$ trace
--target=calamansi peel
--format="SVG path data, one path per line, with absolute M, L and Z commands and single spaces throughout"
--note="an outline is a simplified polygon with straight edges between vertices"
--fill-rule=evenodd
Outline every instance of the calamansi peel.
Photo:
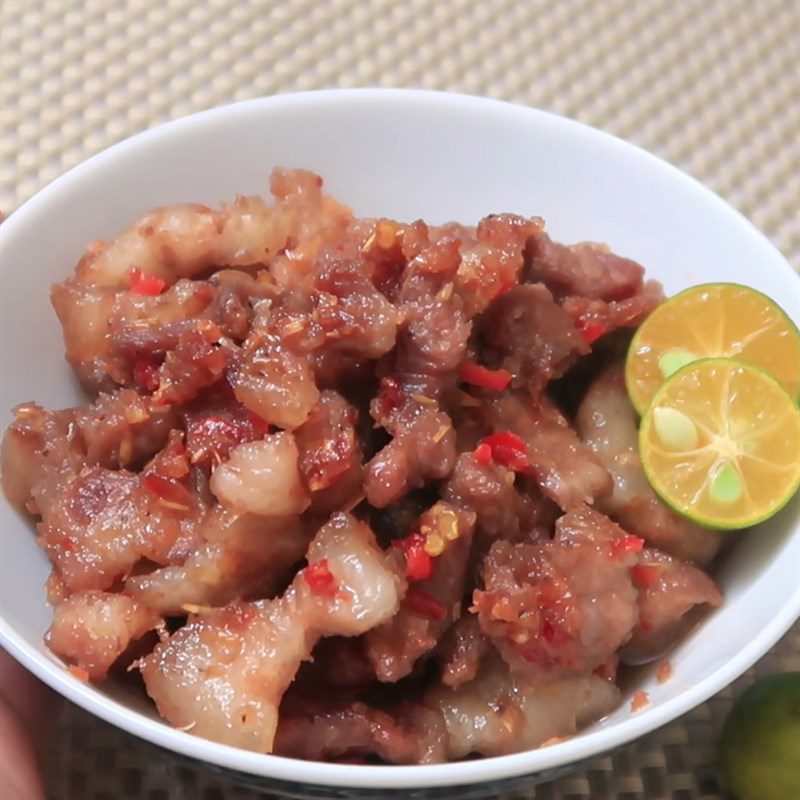
M 642 463 L 649 481 L 657 493 L 670 507 L 698 524 L 711 528 L 737 529 L 751 526 L 773 515 L 791 499 L 800 484 L 800 411 L 794 400 L 775 379 L 759 368 L 730 358 L 710 358 L 691 362 L 669 377 L 656 392 L 642 419 L 639 434 L 639 446 Z
M 639 413 L 643 415 L 659 387 L 679 370 L 696 360 L 709 357 L 729 357 L 757 366 L 772 375 L 795 400 L 800 390 L 800 335 L 795 325 L 779 306 L 765 295 L 752 288 L 731 283 L 716 283 L 696 286 L 679 293 L 654 310 L 639 328 L 632 340 L 626 362 L 625 379 L 630 398 Z

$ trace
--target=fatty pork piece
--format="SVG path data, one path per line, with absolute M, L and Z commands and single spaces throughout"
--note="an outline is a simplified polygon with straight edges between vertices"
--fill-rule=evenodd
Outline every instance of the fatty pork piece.
M 298 515 L 307 508 L 310 502 L 298 468 L 298 450 L 293 434 L 284 431 L 266 436 L 260 440 L 240 444 L 231 451 L 228 459 L 215 469 L 209 483 L 210 489 L 224 507 L 236 514 L 250 513 L 271 517 Z
M 554 300 L 550 292 L 540 283 L 512 287 L 492 303 L 481 319 L 481 331 L 488 344 L 487 355 L 512 374 L 514 387 L 525 384 L 533 395 L 540 393 L 551 379 L 559 377 L 581 356 L 589 353 L 590 347 L 570 317 Z
M 52 288 L 51 298 L 64 328 L 65 341 L 69 346 L 71 329 L 69 315 L 74 313 L 80 302 L 86 302 L 89 298 L 113 295 L 113 301 L 105 322 L 105 329 L 98 329 L 112 363 L 124 364 L 130 370 L 137 357 L 161 355 L 175 348 L 180 335 L 195 325 L 200 318 L 210 320 L 210 309 L 215 299 L 216 287 L 208 281 L 179 280 L 159 293 L 146 294 L 129 285 L 114 289 L 83 284 L 72 278 Z M 109 375 L 119 383 L 125 379 L 111 370 Z
M 319 397 L 319 392 L 307 357 L 295 353 L 274 339 L 264 339 L 255 332 L 245 343 L 241 350 L 233 360 L 228 375 L 236 397 L 245 407 L 269 423 L 291 431 L 304 423 Z
M 135 385 L 150 392 L 156 388 L 160 364 L 188 333 L 205 328 L 232 341 L 240 342 L 247 336 L 255 306 L 271 299 L 275 294 L 275 286 L 264 272 L 255 277 L 237 270 L 222 270 L 206 281 L 181 279 L 161 292 L 155 291 L 163 286 L 160 282 L 151 293 L 142 293 L 133 280 L 118 289 L 86 284 L 72 278 L 51 288 L 51 300 L 61 323 L 67 359 L 86 389 L 91 392 L 110 389 L 118 385 Z
M 598 500 L 598 507 L 613 517 L 628 531 L 644 539 L 651 546 L 682 559 L 707 565 L 716 555 L 722 540 L 719 532 L 697 526 L 673 512 L 656 496 L 645 476 L 639 455 L 636 416 L 625 389 L 623 367 L 620 362 L 608 367 L 594 382 L 586 394 L 577 414 L 576 423 L 581 438 L 612 476 L 614 484 L 612 493 Z
M 322 193 L 322 178 L 308 171 L 275 169 L 270 178 L 270 189 L 276 201 L 270 206 L 259 196 L 240 197 L 216 210 L 197 204 L 185 204 L 152 209 L 110 243 L 95 242 L 76 267 L 76 277 L 81 283 L 116 288 L 128 286 L 130 269 L 137 267 L 170 283 L 180 278 L 194 277 L 214 267 L 263 265 L 270 263 L 289 243 L 313 256 L 318 246 L 328 237 L 341 236 L 351 217 L 350 211 Z
M 481 664 L 489 648 L 489 640 L 481 630 L 478 618 L 473 614 L 468 614 L 455 621 L 445 633 L 437 647 L 436 656 L 441 668 L 441 681 L 443 685 L 454 689 L 474 679 L 477 675 Z
M 73 595 L 55 607 L 51 625 L 45 637 L 45 641 L 50 650 L 72 665 L 84 670 L 90 680 L 99 681 L 105 677 L 109 669 L 125 651 L 130 643 L 163 624 L 157 614 L 145 605 L 125 595 L 94 591 L 86 591 Z
M 406 320 L 398 338 L 395 377 L 384 379 L 379 393 L 369 408 L 375 422 L 389 432 L 393 439 L 366 465 L 365 492 L 370 505 L 382 508 L 429 481 L 442 479 L 448 475 L 455 460 L 455 432 L 450 418 L 439 406 L 439 400 L 446 391 L 456 386 L 458 368 L 464 357 L 471 327 L 460 296 L 454 292 L 452 282 L 460 263 L 457 240 L 426 246 L 404 270 L 398 300 Z
M 455 289 L 461 297 L 468 315 L 473 316 L 485 310 L 492 301 L 518 282 L 525 261 L 527 245 L 530 239 L 540 233 L 544 224 L 542 218 L 527 218 L 512 214 L 492 214 L 480 220 L 473 236 L 470 230 L 457 225 L 447 226 L 452 230 L 448 237 L 459 241 L 461 262 L 454 280 Z
M 403 542 L 408 564 L 407 571 L 409 580 L 415 580 L 413 565 L 418 558 L 430 563 L 433 568 L 429 577 L 416 576 L 416 582 L 410 586 L 398 611 L 390 620 L 368 632 L 364 638 L 364 651 L 379 680 L 383 682 L 395 682 L 408 675 L 420 657 L 432 651 L 444 631 L 460 615 L 465 586 L 474 519 L 474 515 L 439 502 L 422 515 L 416 532 Z M 432 559 L 427 553 L 437 553 Z
M 125 591 L 162 615 L 181 615 L 195 606 L 222 606 L 236 599 L 246 598 L 252 595 L 271 596 L 286 582 L 290 568 L 303 557 L 313 533 L 309 521 L 299 517 L 265 517 L 250 513 L 237 515 L 217 505 L 205 517 L 199 527 L 199 544 L 180 565 L 167 566 L 149 573 L 129 577 L 125 584 Z
M 327 514 L 337 509 L 351 508 L 363 495 L 362 480 L 363 469 L 361 448 L 357 429 L 358 411 L 339 394 L 330 389 L 322 392 L 304 424 L 294 432 L 299 454 L 298 466 L 310 496 L 312 513 Z
M 663 289 L 659 281 L 651 280 L 646 282 L 632 295 L 622 300 L 607 302 L 593 297 L 571 296 L 565 297 L 561 303 L 562 308 L 589 342 L 622 328 L 638 327 L 646 318 L 664 299 Z
M 38 525 L 39 543 L 52 562 L 67 592 L 109 589 L 118 579 L 126 577 L 142 558 L 162 566 L 181 560 L 196 540 L 198 524 L 206 513 L 209 501 L 204 474 L 190 467 L 180 432 L 173 431 L 165 448 L 138 473 L 95 466 L 85 466 L 76 474 L 65 475 L 63 470 L 56 473 L 57 480 L 45 495 L 38 494 L 36 500 L 42 519 Z
M 444 390 L 455 385 L 457 370 L 464 358 L 472 326 L 464 307 L 464 302 L 458 293 L 454 292 L 452 282 L 460 266 L 460 257 L 456 240 L 428 245 L 406 268 L 402 276 L 399 299 L 405 322 L 398 339 L 396 370 L 405 391 L 438 399 Z
M 229 745 L 260 752 L 271 752 L 278 720 L 278 706 L 302 661 L 307 660 L 321 636 L 357 636 L 390 619 L 396 613 L 403 588 L 368 526 L 347 514 L 337 513 L 318 531 L 307 551 L 309 567 L 299 573 L 280 599 L 235 604 L 189 618 L 189 622 L 143 660 L 142 671 L 146 687 L 162 715 L 175 726 L 189 728 L 196 734 Z
M 279 297 L 271 312 L 267 324 L 268 333 L 283 340 L 296 352 L 314 356 L 315 363 L 324 358 L 345 356 L 376 359 L 391 351 L 395 344 L 398 326 L 403 320 L 403 314 L 376 288 L 373 277 L 374 267 L 366 258 L 357 239 L 353 238 L 323 247 L 316 259 L 307 280 L 301 285 Z
M 383 380 L 380 392 L 371 402 L 370 411 L 377 424 L 385 428 L 394 437 L 365 465 L 364 488 L 367 500 L 373 507 L 383 508 L 395 502 L 411 491 L 422 487 L 428 482 L 445 478 L 451 471 L 456 458 L 456 436 L 449 416 L 438 407 L 437 403 L 424 396 L 404 394 L 394 378 Z
M 477 677 L 454 690 L 440 685 L 432 689 L 425 698 L 426 704 L 439 710 L 443 717 L 447 734 L 447 760 L 461 759 L 471 754 L 497 756 L 535 748 L 552 739 L 570 736 L 610 712 L 619 703 L 620 691 L 614 684 L 593 674 L 566 677 L 547 683 L 531 682 L 526 677 L 510 672 L 508 666 L 494 654 L 488 654 Z
M 698 567 L 648 547 L 639 556 L 637 565 L 631 570 L 639 595 L 639 618 L 630 640 L 622 649 L 620 655 L 625 663 L 638 664 L 652 661 L 660 657 L 687 634 L 698 621 L 703 611 L 721 605 L 723 598 L 713 580 Z
M 101 393 L 90 406 L 74 408 L 75 422 L 81 438 L 86 455 L 87 464 L 94 464 L 110 468 L 135 466 L 154 456 L 165 446 L 172 431 L 178 427 L 177 414 L 172 407 L 157 404 L 149 397 L 130 389 L 120 389 L 112 393 Z
M 558 300 L 569 295 L 574 295 L 608 301 L 622 300 L 635 294 L 641 287 L 645 268 L 634 261 L 615 255 L 606 245 L 586 242 L 568 246 L 553 242 L 547 234 L 541 233 L 530 240 L 528 247 L 528 261 L 526 278 L 528 282 L 543 282 Z
M 476 531 L 489 538 L 497 537 L 509 541 L 520 541 L 536 537 L 543 531 L 551 531 L 559 510 L 552 501 L 542 495 L 532 481 L 521 476 L 516 477 L 512 471 L 492 461 L 486 464 L 479 462 L 474 452 L 460 454 L 453 469 L 442 491 L 442 496 L 451 504 L 474 512 L 476 516 Z
M 154 406 L 150 399 L 128 388 L 109 394 L 101 394 L 89 407 L 76 407 L 54 412 L 46 411 L 33 402 L 14 408 L 15 421 L 6 429 L 2 446 L 2 478 L 4 492 L 14 505 L 27 508 L 31 513 L 39 513 L 65 483 L 87 465 L 111 468 L 139 463 L 151 457 L 163 447 L 177 419 L 172 408 Z
M 533 475 L 542 492 L 566 511 L 585 503 L 589 504 L 612 491 L 612 478 L 599 460 L 580 439 L 554 404 L 544 395 L 533 400 L 517 394 L 507 393 L 484 404 L 488 426 L 497 431 L 512 431 L 524 440 Z
M 236 395 L 242 403 L 271 423 L 292 431 L 305 422 L 319 396 L 317 385 L 342 371 L 340 362 L 354 363 L 379 357 L 393 349 L 402 314 L 376 288 L 367 274 L 362 254 L 357 248 L 350 254 L 322 250 L 308 281 L 278 297 L 267 314 L 260 315 L 239 357 L 234 360 L 231 377 Z
M 514 672 L 545 681 L 589 672 L 603 664 L 628 640 L 639 617 L 637 595 L 629 572 L 636 561 L 635 552 L 642 549 L 642 540 L 627 534 L 610 519 L 584 505 L 557 520 L 555 540 L 532 545 L 495 542 L 483 563 L 484 590 L 475 590 L 473 611 L 478 614 L 481 628 L 491 639 Z
M 5 495 L 12 504 L 33 514 L 41 514 L 40 506 L 50 505 L 48 499 L 57 491 L 61 483 L 75 476 L 85 464 L 86 454 L 76 426 L 74 409 L 52 412 L 46 411 L 36 403 L 27 403 L 16 407 L 13 411 L 15 419 L 5 432 L 2 443 L 2 485 Z
M 418 764 L 439 763 L 445 760 L 445 748 L 446 732 L 441 714 L 419 702 L 406 702 L 387 709 L 374 707 L 360 701 L 347 701 L 314 698 L 304 706 L 282 709 L 273 751 L 279 755 L 310 760 L 334 761 L 345 758 L 350 764 L 354 759 L 363 760 L 370 756 L 376 756 L 384 762 L 394 764 Z

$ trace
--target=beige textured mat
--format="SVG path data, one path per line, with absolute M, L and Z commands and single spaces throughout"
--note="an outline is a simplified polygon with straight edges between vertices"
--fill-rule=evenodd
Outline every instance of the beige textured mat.
M 0 5 L 0 209 L 11 211 L 46 183 L 95 152 L 151 125 L 214 105 L 279 92 L 337 86 L 415 86 L 482 94 L 549 109 L 603 128 L 659 154 L 703 181 L 745 214 L 800 268 L 800 4 L 794 0 L 611 0 L 607 2 L 517 0 L 293 0 L 289 2 L 148 0 L 1 0 Z M 187 767 L 71 708 L 65 713 L 50 773 L 52 800 L 155 800 L 249 798 L 255 795 L 206 770 Z M 615 755 L 590 762 L 582 771 L 519 796 L 564 800 L 720 797 L 711 766 L 713 740 L 733 694 L 729 690 L 680 720 Z M 800 668 L 800 629 L 796 628 L 758 667 L 761 673 Z

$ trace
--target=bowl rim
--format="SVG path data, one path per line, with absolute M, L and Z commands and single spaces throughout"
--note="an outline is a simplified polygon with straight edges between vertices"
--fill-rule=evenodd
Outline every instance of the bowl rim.
M 472 784 L 523 776 L 573 764 L 626 744 L 674 720 L 724 688 L 764 655 L 800 616 L 800 585 L 767 625 L 731 659 L 673 699 L 648 708 L 610 728 L 583 733 L 551 747 L 471 761 L 409 766 L 357 766 L 306 761 L 246 751 L 200 738 L 175 729 L 162 720 L 150 718 L 72 677 L 57 661 L 36 650 L 4 617 L 0 607 L 0 645 L 37 677 L 72 702 L 109 723 L 161 747 L 211 764 L 257 776 L 315 786 L 362 789 L 399 789 L 428 788 Z M 367 104 L 378 100 L 398 104 L 419 104 L 434 114 L 444 106 L 481 113 L 488 112 L 521 124 L 549 126 L 624 151 L 711 204 L 721 213 L 732 216 L 762 248 L 767 247 L 791 276 L 799 278 L 782 254 L 749 220 L 705 186 L 667 162 L 637 146 L 585 124 L 547 111 L 479 96 L 417 89 L 360 88 L 319 90 L 274 95 L 216 107 L 161 124 L 126 139 L 85 160 L 50 183 L 8 216 L 0 229 L 0 245 L 10 246 L 22 224 L 92 171 L 100 170 L 108 163 L 165 136 L 178 137 L 219 118 L 255 109 L 297 108 L 335 104 Z

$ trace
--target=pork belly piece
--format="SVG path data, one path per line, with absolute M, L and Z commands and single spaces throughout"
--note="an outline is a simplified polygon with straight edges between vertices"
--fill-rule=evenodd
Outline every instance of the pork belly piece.
M 200 541 L 181 563 L 130 577 L 125 584 L 125 592 L 141 600 L 162 615 L 182 615 L 196 606 L 222 606 L 236 599 L 248 598 L 253 595 L 272 596 L 286 582 L 291 567 L 303 557 L 314 532 L 310 521 L 296 517 L 267 518 L 254 514 L 236 515 L 217 505 L 204 519 L 199 530 Z
M 704 611 L 721 605 L 723 597 L 712 579 L 698 567 L 648 547 L 639 556 L 637 565 L 631 570 L 639 595 L 639 618 L 631 639 L 621 650 L 621 658 L 625 663 L 636 664 L 649 662 L 657 659 L 683 638 L 700 619 Z
M 385 379 L 380 392 L 371 404 L 371 415 L 394 437 L 367 464 L 364 477 L 364 488 L 367 500 L 373 507 L 382 508 L 401 499 L 405 494 L 424 485 L 430 481 L 440 480 L 449 474 L 455 462 L 456 454 L 455 444 L 456 438 L 450 417 L 426 396 L 404 394 L 393 379 Z
M 39 542 L 58 571 L 67 588 L 72 592 L 90 589 L 108 590 L 117 579 L 126 577 L 141 558 L 165 566 L 186 549 L 186 539 L 193 540 L 206 509 L 202 498 L 176 479 L 162 477 L 155 473 L 133 474 L 125 470 L 110 470 L 100 467 L 86 467 L 76 476 L 61 486 L 53 495 L 38 526 Z
M 482 661 L 489 649 L 489 639 L 481 630 L 478 618 L 473 614 L 466 614 L 454 622 L 446 632 L 441 640 L 437 649 L 436 656 L 441 666 L 441 681 L 443 685 L 454 689 L 472 680 L 477 676 Z
M 620 691 L 614 684 L 593 674 L 574 676 L 543 684 L 528 681 L 523 677 L 510 674 L 507 665 L 497 658 L 487 657 L 477 678 L 453 689 L 442 686 L 433 688 L 426 697 L 426 704 L 441 711 L 447 732 L 447 756 L 451 761 L 473 754 L 492 756 L 503 755 L 535 748 L 553 739 L 572 736 L 579 730 L 610 712 L 619 703 Z
M 363 493 L 362 482 L 363 472 L 361 446 L 357 432 L 358 413 L 356 408 L 337 392 L 327 390 L 322 392 L 318 401 L 312 409 L 306 422 L 294 432 L 299 454 L 298 466 L 309 493 L 312 511 L 319 514 L 330 513 L 335 510 L 349 508 L 360 499 Z
M 493 302 L 481 320 L 481 330 L 487 343 L 487 353 L 492 362 L 509 371 L 513 375 L 512 386 L 526 385 L 534 396 L 542 391 L 551 378 L 558 378 L 581 356 L 591 351 L 589 345 L 571 318 L 554 300 L 550 292 L 541 284 L 528 284 L 513 287 Z
M 272 752 L 280 702 L 303 660 L 307 660 L 320 636 L 357 636 L 391 618 L 398 608 L 403 583 L 391 568 L 368 526 L 341 512 L 319 530 L 307 552 L 309 566 L 298 574 L 284 594 L 275 600 L 240 603 L 190 617 L 189 622 L 143 660 L 141 669 L 147 690 L 163 716 L 176 727 L 189 728 L 195 734 L 218 742 L 261 752 Z
M 609 659 L 630 637 L 639 617 L 636 593 L 630 572 L 643 541 L 627 534 L 608 518 L 585 505 L 565 515 L 556 521 L 556 539 L 533 545 L 497 542 L 491 548 L 483 564 L 484 589 L 475 590 L 473 610 L 478 614 L 482 631 L 488 635 L 514 672 L 542 681 L 591 672 Z
M 593 297 L 567 296 L 561 302 L 562 308 L 569 316 L 588 342 L 592 342 L 601 337 L 622 328 L 630 328 L 639 326 L 646 318 L 664 299 L 663 288 L 659 282 L 651 280 L 646 282 L 630 296 L 622 300 L 607 302 Z
M 571 294 L 608 301 L 622 300 L 634 294 L 641 287 L 644 273 L 643 267 L 632 260 L 615 255 L 606 245 L 587 242 L 569 246 L 555 243 L 544 233 L 532 238 L 529 248 L 529 261 L 525 278 L 530 282 L 543 282 L 558 299 Z
M 279 755 L 305 759 L 329 761 L 343 759 L 350 763 L 374 756 L 389 764 L 417 764 L 438 763 L 445 760 L 445 731 L 443 719 L 438 712 L 419 702 L 405 702 L 390 708 L 377 708 L 360 701 L 345 702 L 328 699 L 313 698 L 303 707 L 282 710 L 276 736 L 274 752 Z
M 475 515 L 452 507 L 443 502 L 439 502 L 421 516 L 417 526 L 418 530 L 410 536 L 420 538 L 410 546 L 423 548 L 414 553 L 409 550 L 409 539 L 405 540 L 408 578 L 411 584 L 397 613 L 392 619 L 368 632 L 364 640 L 365 654 L 381 682 L 395 682 L 409 674 L 420 657 L 432 651 L 444 631 L 461 613 L 461 605 L 466 591 L 467 569 Z M 414 558 L 430 559 L 431 567 L 430 575 L 421 579 L 414 572 Z M 437 553 L 434 557 L 428 556 L 428 552 Z
M 490 426 L 497 431 L 511 431 L 524 440 L 533 475 L 544 494 L 566 511 L 585 503 L 589 504 L 612 491 L 612 478 L 593 453 L 578 437 L 565 418 L 547 397 L 542 396 L 532 401 L 519 395 L 509 393 L 484 404 Z
M 123 594 L 92 591 L 76 593 L 55 607 L 51 625 L 45 637 L 45 642 L 51 651 L 69 663 L 85 671 L 89 680 L 99 681 L 105 678 L 109 669 L 125 651 L 129 644 L 163 623 L 156 613 L 143 604 Z
M 543 532 L 549 534 L 559 512 L 557 506 L 540 492 L 534 482 L 522 476 L 515 477 L 512 471 L 494 462 L 482 463 L 474 453 L 462 453 L 458 458 L 451 474 L 442 490 L 442 496 L 453 505 L 472 511 L 476 516 L 476 531 L 489 539 L 500 538 L 510 541 L 519 541 L 535 538 Z
M 299 454 L 295 440 L 291 433 L 284 431 L 265 436 L 263 439 L 238 445 L 231 451 L 228 459 L 214 470 L 209 483 L 210 489 L 224 507 L 236 514 L 250 513 L 268 517 L 292 516 L 302 513 L 311 502 L 303 484 L 298 466 Z
M 716 554 L 723 540 L 719 532 L 697 526 L 669 509 L 655 494 L 645 476 L 638 451 L 638 439 L 636 415 L 628 397 L 624 382 L 623 364 L 617 363 L 609 366 L 593 383 L 587 392 L 577 414 L 576 423 L 580 436 L 613 478 L 613 492 L 598 500 L 598 506 L 615 519 L 628 531 L 644 539 L 650 546 L 671 554 L 680 559 L 707 565 Z

